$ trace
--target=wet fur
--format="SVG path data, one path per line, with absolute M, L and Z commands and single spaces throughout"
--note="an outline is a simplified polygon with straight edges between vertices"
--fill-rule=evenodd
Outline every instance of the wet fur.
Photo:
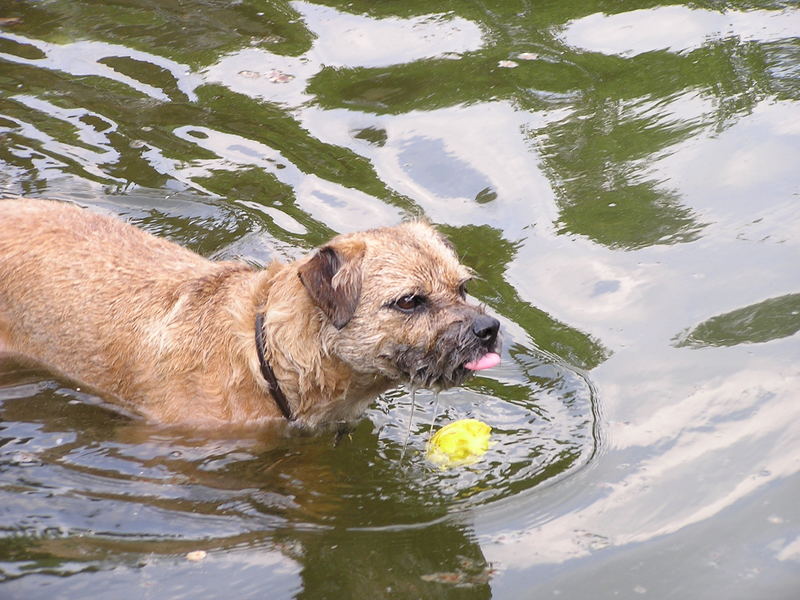
M 0 200 L 0 351 L 24 353 L 160 422 L 199 425 L 250 424 L 281 417 L 261 374 L 253 337 L 256 311 L 264 311 L 267 356 L 299 422 L 311 426 L 356 418 L 379 393 L 410 378 L 436 388 L 459 384 L 468 374 L 461 365 L 488 350 L 468 335 L 469 321 L 483 311 L 466 303 L 457 290 L 470 273 L 459 263 L 448 243 L 430 226 L 418 222 L 334 238 L 327 246 L 292 264 L 272 263 L 262 270 L 236 262 L 214 262 L 118 220 L 67 204 L 40 200 Z M 405 316 L 387 304 L 411 290 L 430 297 L 430 312 Z

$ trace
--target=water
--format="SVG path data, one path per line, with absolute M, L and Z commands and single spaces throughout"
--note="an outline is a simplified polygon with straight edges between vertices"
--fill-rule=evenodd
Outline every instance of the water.
M 336 233 L 395 223 L 407 215 L 426 215 L 451 238 L 464 261 L 479 274 L 469 293 L 503 321 L 503 364 L 440 396 L 418 390 L 414 419 L 410 391 L 397 389 L 378 399 L 349 437 L 236 437 L 160 428 L 125 415 L 55 374 L 5 355 L 0 362 L 0 596 L 14 598 L 222 598 L 614 597 L 795 598 L 800 590 L 800 343 L 800 208 L 800 9 L 792 2 L 666 4 L 558 2 L 476 4 L 259 2 L 177 3 L 53 1 L 0 4 L 0 138 L 0 194 L 57 197 L 114 214 L 213 258 L 293 259 Z M 490 423 L 493 443 L 481 462 L 443 471 L 424 460 L 429 430 L 464 417 Z M 196 549 L 208 552 L 202 561 L 186 559 Z

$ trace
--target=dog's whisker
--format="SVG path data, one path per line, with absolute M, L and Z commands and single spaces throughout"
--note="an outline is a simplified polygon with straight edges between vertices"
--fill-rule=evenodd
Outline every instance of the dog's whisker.
M 403 446 L 400 458 L 400 464 L 403 461 L 408 445 L 410 439 L 411 431 L 413 423 L 413 418 L 416 405 L 415 397 L 417 389 L 415 384 L 411 383 L 411 409 L 409 417 L 407 429 Z

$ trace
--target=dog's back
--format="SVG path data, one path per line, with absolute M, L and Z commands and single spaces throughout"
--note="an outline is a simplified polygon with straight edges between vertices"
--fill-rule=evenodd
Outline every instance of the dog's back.
M 247 266 L 211 262 L 171 242 L 156 237 L 116 219 L 60 202 L 24 199 L 0 201 L 0 350 L 15 352 L 35 358 L 80 381 L 128 399 L 150 379 L 163 387 L 166 382 L 158 381 L 159 355 L 171 351 L 174 339 L 192 339 L 191 334 L 173 335 L 178 313 L 188 310 L 192 298 L 203 296 L 197 285 L 215 286 L 216 280 L 233 271 L 250 272 Z M 176 360 L 166 362 L 174 368 Z M 185 368 L 197 368 L 189 363 Z
M 33 352 L 40 357 L 47 357 L 47 332 L 52 332 L 51 321 L 59 320 L 58 331 L 63 331 L 85 348 L 96 328 L 111 319 L 121 322 L 132 319 L 141 305 L 159 298 L 168 303 L 170 298 L 164 291 L 174 288 L 176 281 L 202 275 L 204 270 L 211 270 L 214 264 L 172 243 L 150 235 L 117 219 L 93 213 L 65 203 L 36 200 L 0 201 L 0 319 L 10 337 L 27 338 Z

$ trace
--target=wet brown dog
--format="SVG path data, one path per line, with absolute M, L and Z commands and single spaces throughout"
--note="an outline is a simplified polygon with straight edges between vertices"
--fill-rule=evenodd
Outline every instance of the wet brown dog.
M 274 262 L 262 270 L 234 262 L 214 262 L 118 220 L 62 203 L 38 200 L 0 200 L 0 349 L 30 356 L 160 422 L 210 426 L 224 424 L 251 425 L 277 416 L 312 426 L 355 419 L 378 394 L 403 381 L 434 389 L 460 385 L 472 371 L 495 365 L 498 321 L 465 301 L 465 284 L 472 275 L 457 259 L 449 243 L 429 225 L 420 222 L 340 236 L 308 256 L 290 264 Z

